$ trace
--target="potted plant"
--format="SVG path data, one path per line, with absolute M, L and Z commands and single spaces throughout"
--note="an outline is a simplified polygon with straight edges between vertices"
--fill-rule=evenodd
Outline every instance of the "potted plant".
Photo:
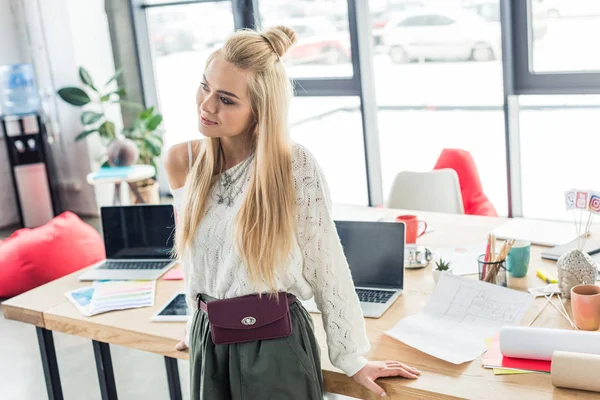
M 134 142 L 139 152 L 138 164 L 152 165 L 157 170 L 156 159 L 161 156 L 163 145 L 163 130 L 158 128 L 162 121 L 162 115 L 156 112 L 155 107 L 151 107 L 139 113 L 132 127 L 123 128 L 123 136 Z M 156 177 L 134 182 L 145 203 L 159 203 L 159 186 Z M 135 196 L 132 195 L 132 203 L 136 202 Z
M 118 87 L 111 89 L 111 85 L 121 74 L 120 69 L 100 88 L 94 82 L 85 67 L 79 67 L 79 76 L 84 87 L 69 86 L 59 89 L 58 94 L 62 100 L 74 106 L 85 108 L 80 117 L 81 122 L 85 129 L 75 137 L 75 142 L 97 133 L 106 149 L 101 161 L 102 166 L 125 166 L 137 163 L 151 165 L 156 169 L 156 159 L 161 155 L 163 143 L 162 137 L 163 131 L 158 129 L 162 121 L 162 116 L 152 107 L 145 109 L 142 105 L 122 99 L 126 93 L 124 88 Z M 106 106 L 117 103 L 129 107 L 135 110 L 137 114 L 132 126 L 123 128 L 122 132 L 116 132 L 116 124 L 106 116 Z M 145 202 L 150 203 L 159 203 L 159 191 L 157 181 L 154 177 L 134 183 L 137 187 Z M 136 203 L 134 195 L 131 202 Z
M 70 86 L 64 87 L 58 90 L 58 94 L 61 99 L 71 105 L 86 108 L 81 112 L 80 120 L 85 129 L 75 137 L 75 141 L 81 140 L 92 134 L 97 133 L 105 146 L 108 146 L 111 142 L 117 138 L 115 123 L 106 117 L 106 106 L 110 104 L 119 103 L 124 104 L 141 109 L 142 107 L 134 103 L 128 102 L 121 99 L 125 94 L 124 88 L 110 88 L 112 83 L 120 76 L 121 72 L 117 71 L 102 87 L 98 87 L 93 81 L 89 73 L 84 67 L 79 67 L 79 76 L 84 87 Z
M 433 275 L 434 282 L 437 284 L 438 281 L 441 273 L 444 271 L 449 272 L 447 273 L 452 273 L 452 269 L 450 267 L 451 262 L 444 261 L 441 257 L 436 263 L 436 269 L 432 271 Z

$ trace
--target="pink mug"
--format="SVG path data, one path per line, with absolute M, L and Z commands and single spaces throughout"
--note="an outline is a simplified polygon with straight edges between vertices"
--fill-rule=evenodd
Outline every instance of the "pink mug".
M 402 215 L 396 217 L 396 221 L 405 223 L 405 240 L 407 244 L 415 244 L 418 237 L 422 236 L 425 232 L 427 228 L 427 222 L 418 219 L 416 215 Z
M 600 327 L 600 286 L 593 284 L 584 284 L 572 287 L 571 292 L 571 304 L 573 316 L 577 327 L 583 330 L 594 331 L 598 330 Z

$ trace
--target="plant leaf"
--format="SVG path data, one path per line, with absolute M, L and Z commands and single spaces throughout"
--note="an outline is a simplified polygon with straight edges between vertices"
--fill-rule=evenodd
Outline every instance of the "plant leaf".
M 148 131 L 153 131 L 159 126 L 162 121 L 162 115 L 158 114 L 151 117 L 146 124 L 146 127 Z
M 83 106 L 90 103 L 91 99 L 85 91 L 77 87 L 65 87 L 58 90 L 58 94 L 62 100 L 72 105 L 77 106 Z
M 148 119 L 153 114 L 154 110 L 154 106 L 153 106 L 140 113 L 139 117 L 142 119 Z
M 145 142 L 150 152 L 155 156 L 160 156 L 160 155 L 162 151 L 162 144 L 160 141 L 156 141 L 154 136 L 149 136 L 145 137 Z
M 92 111 L 84 111 L 81 115 L 80 119 L 82 124 L 85 125 L 90 125 L 95 123 L 101 119 L 104 115 L 103 113 L 99 113 Z
M 79 70 L 79 76 L 82 82 L 83 83 L 88 86 L 95 91 L 98 92 L 98 91 L 94 85 L 91 77 L 89 73 L 84 67 L 80 67 Z
M 126 91 L 125 88 L 118 88 L 117 90 L 112 93 L 114 93 L 119 95 L 120 96 L 124 96 L 126 95 Z
M 93 129 L 91 130 L 87 130 L 80 133 L 76 136 L 74 140 L 77 141 L 84 139 L 84 138 L 93 133 L 98 131 L 97 129 Z
M 100 100 L 104 102 L 110 100 L 111 96 L 114 94 L 119 95 L 117 96 L 121 97 L 126 95 L 126 92 L 124 88 L 120 88 L 117 90 L 106 94 L 102 96 L 101 96 Z
M 119 77 L 122 73 L 122 68 L 118 68 L 115 73 L 105 84 L 105 86 L 107 86 Z
M 149 135 L 151 136 L 155 139 L 154 140 L 158 142 L 162 146 L 164 142 L 163 143 L 163 139 L 161 135 L 162 134 L 155 133 L 157 132 L 153 132 Z
M 100 136 L 111 139 L 115 138 L 115 125 L 113 122 L 109 121 L 105 121 L 98 129 Z

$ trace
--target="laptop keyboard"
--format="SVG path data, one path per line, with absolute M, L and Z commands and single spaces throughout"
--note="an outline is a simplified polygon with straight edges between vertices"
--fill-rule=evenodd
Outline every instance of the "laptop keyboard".
M 163 268 L 168 265 L 172 261 L 147 261 L 143 262 L 119 261 L 105 261 L 105 263 L 97 269 L 122 270 L 159 270 Z
M 372 303 L 385 303 L 393 296 L 395 292 L 389 291 L 372 290 L 364 289 L 355 289 L 359 299 L 361 302 Z

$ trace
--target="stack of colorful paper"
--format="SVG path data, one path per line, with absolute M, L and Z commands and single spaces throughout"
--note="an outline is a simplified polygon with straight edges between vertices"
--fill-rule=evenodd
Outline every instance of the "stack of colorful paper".
M 550 373 L 551 369 L 551 361 L 547 361 L 530 359 L 507 357 L 502 355 L 500 348 L 499 332 L 489 342 L 488 349 L 483 359 L 482 363 L 484 368 L 492 368 L 495 375 L 519 374 L 532 373 Z
M 96 282 L 94 286 L 82 288 L 72 291 L 66 293 L 67 298 L 86 316 L 90 316 L 110 311 L 153 306 L 155 294 L 155 281 L 105 281 L 103 282 Z

